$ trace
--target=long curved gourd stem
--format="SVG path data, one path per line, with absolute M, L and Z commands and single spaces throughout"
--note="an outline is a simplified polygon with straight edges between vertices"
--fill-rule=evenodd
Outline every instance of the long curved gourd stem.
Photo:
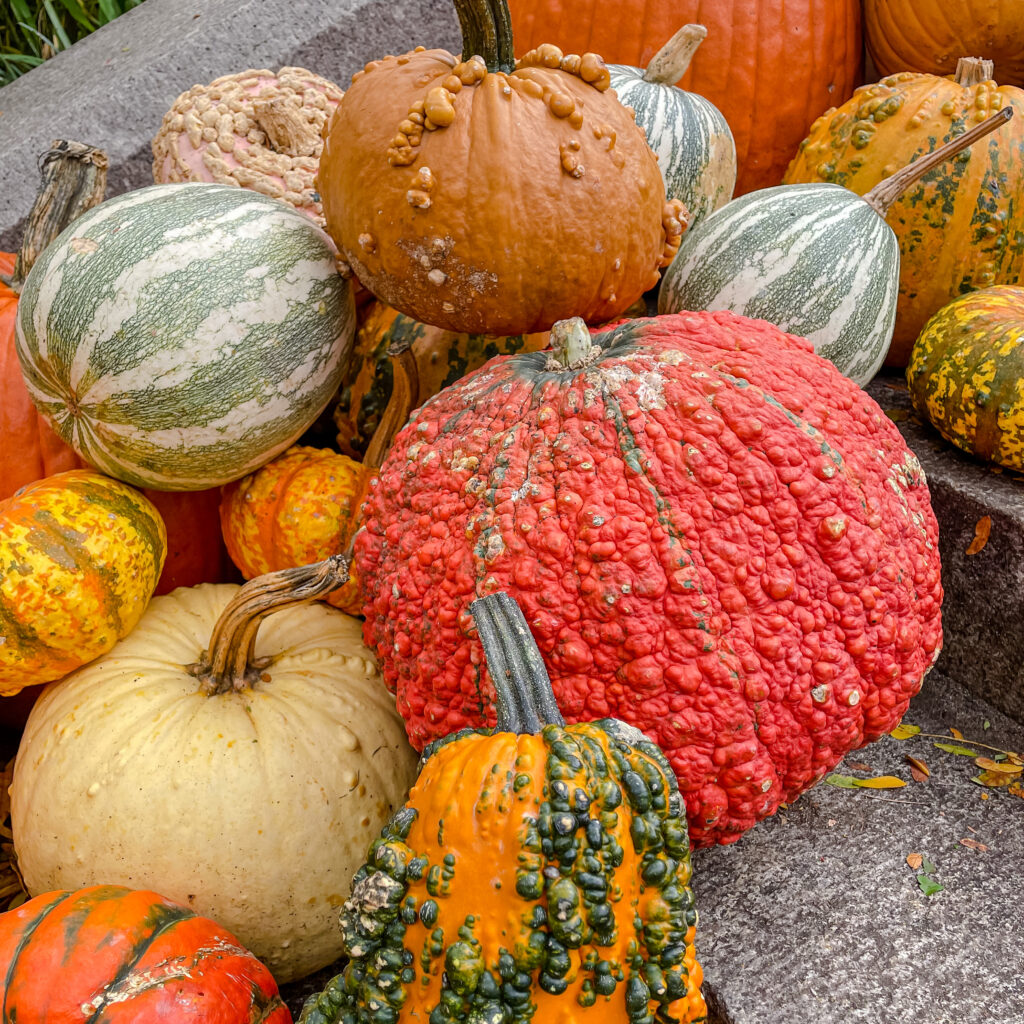
M 58 234 L 89 209 L 102 202 L 106 191 L 108 158 L 102 150 L 73 141 L 57 140 L 39 158 L 41 184 L 29 215 L 23 240 L 12 275 L 3 282 L 19 295 L 26 277 L 39 256 Z
M 707 35 L 707 28 L 699 24 L 686 24 L 680 28 L 654 56 L 649 63 L 643 75 L 643 81 L 653 84 L 674 85 L 681 79 L 687 70 L 697 50 Z
M 454 0 L 456 11 L 459 19 L 463 42 L 462 59 L 466 60 L 475 55 L 482 57 L 488 71 L 510 73 L 515 69 L 511 20 L 506 0 Z
M 539 651 L 519 606 L 505 591 L 474 600 L 469 607 L 482 643 L 490 677 L 495 689 L 497 718 L 496 731 L 521 734 L 538 733 L 547 724 L 564 725 L 564 721 L 554 697 L 549 677 Z
M 256 577 L 241 587 L 221 614 L 214 627 L 208 649 L 201 661 L 188 667 L 189 672 L 201 680 L 203 692 L 209 695 L 239 690 L 255 682 L 266 667 L 266 662 L 255 658 L 254 651 L 256 637 L 261 624 L 266 617 L 287 607 L 306 603 L 322 597 L 345 584 L 349 578 L 349 559 L 344 555 L 336 555 L 311 565 L 287 569 Z
M 884 220 L 891 205 L 913 184 L 929 171 L 1003 125 L 1013 116 L 1013 108 L 1007 106 L 973 128 L 930 153 L 913 162 L 877 184 L 863 197 Z

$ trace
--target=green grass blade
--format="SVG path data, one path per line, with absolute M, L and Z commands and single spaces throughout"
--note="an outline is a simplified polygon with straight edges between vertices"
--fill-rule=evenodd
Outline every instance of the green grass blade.
M 86 33 L 92 32 L 99 27 L 99 23 L 90 19 L 87 13 L 78 0 L 61 0 L 61 4 L 68 13 Z
M 54 7 L 51 0 L 42 0 L 44 9 L 49 19 L 52 28 L 60 46 L 53 49 L 68 49 L 72 45 L 72 41 L 68 36 Z

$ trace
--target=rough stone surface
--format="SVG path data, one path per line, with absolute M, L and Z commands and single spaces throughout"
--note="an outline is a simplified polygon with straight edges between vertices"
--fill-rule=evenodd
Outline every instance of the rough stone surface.
M 855 777 L 894 775 L 908 781 L 905 788 L 891 790 L 843 789 L 821 784 L 731 846 L 698 851 L 694 854 L 694 882 L 699 911 L 697 946 L 717 1024 L 1024 1024 L 1024 896 L 1020 883 L 1020 865 L 1024 859 L 1024 798 L 1005 789 L 985 789 L 970 780 L 980 771 L 970 758 L 936 749 L 934 741 L 972 745 L 949 735 L 953 726 L 969 740 L 1024 753 L 1024 728 L 936 670 L 903 719 L 921 727 L 923 733 L 903 742 L 888 737 L 848 756 L 835 772 Z M 928 857 L 943 891 L 926 897 L 905 858 L 915 852 Z M 913 782 L 906 754 L 924 761 L 932 775 L 924 782 Z M 964 839 L 988 848 L 963 846 Z
M 940 548 L 944 591 L 943 618 L 945 641 L 937 668 L 1018 721 L 1024 723 L 1024 476 L 987 465 L 953 447 L 913 412 L 902 373 L 888 372 L 875 379 L 867 390 L 893 418 L 925 470 L 940 530 Z M 986 515 L 992 523 L 988 541 L 976 554 L 967 554 L 979 523 Z
M 167 109 L 182 91 L 225 74 L 259 67 L 304 66 L 346 88 L 353 73 L 371 59 L 408 50 L 419 44 L 459 50 L 461 43 L 453 6 L 434 0 L 149 0 L 0 90 L 0 250 L 11 251 L 20 244 L 23 226 L 38 185 L 37 158 L 55 138 L 69 138 L 104 148 L 111 159 L 108 195 L 152 184 L 150 143 Z

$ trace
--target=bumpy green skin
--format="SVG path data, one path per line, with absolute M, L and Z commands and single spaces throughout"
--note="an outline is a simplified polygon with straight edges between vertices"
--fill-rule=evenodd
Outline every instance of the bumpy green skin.
M 445 975 L 440 1004 L 430 1010 L 428 1024 L 527 1024 L 534 1019 L 536 988 L 558 996 L 567 989 L 568 950 L 586 945 L 611 946 L 624 925 L 608 898 L 611 875 L 627 854 L 614 835 L 618 813 L 629 812 L 630 838 L 647 899 L 645 919 L 636 912 L 625 958 L 602 959 L 592 950 L 583 961 L 584 984 L 574 1006 L 566 1006 L 566 1022 L 625 985 L 626 1020 L 631 1024 L 669 1021 L 668 1006 L 687 994 L 686 938 L 697 917 L 690 882 L 689 846 L 683 805 L 671 767 L 659 749 L 635 729 L 615 719 L 566 727 L 546 725 L 540 734 L 547 751 L 544 798 L 536 818 L 528 818 L 516 876 L 516 896 L 522 900 L 529 941 L 514 953 L 503 949 L 492 965 L 475 933 L 478 920 L 466 915 L 457 940 L 445 948 L 439 926 L 422 950 L 406 946 L 406 929 L 418 919 L 431 928 L 443 912 L 451 884 L 473 885 L 472 880 L 454 878 L 454 857 L 446 856 L 442 865 L 431 865 L 405 842 L 419 813 L 412 805 L 398 812 L 371 847 L 368 861 L 353 879 L 353 896 L 340 913 L 349 966 L 304 1006 L 299 1024 L 397 1024 L 409 994 L 435 959 L 443 956 Z M 465 730 L 433 743 L 423 755 L 427 760 L 445 746 L 471 742 L 494 732 Z M 427 875 L 430 898 L 419 902 L 409 894 L 410 883 Z M 602 1007 L 596 1006 L 588 1018 L 601 1021 Z M 523 775 L 512 783 L 516 788 L 531 781 Z

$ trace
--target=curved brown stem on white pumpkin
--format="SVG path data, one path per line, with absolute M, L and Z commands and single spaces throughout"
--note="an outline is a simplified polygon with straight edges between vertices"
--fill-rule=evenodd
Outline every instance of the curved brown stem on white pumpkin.
M 862 197 L 884 218 L 892 204 L 912 185 L 931 169 L 965 149 L 986 135 L 999 128 L 1013 116 L 1013 107 L 1007 106 L 963 134 L 884 179 Z
M 697 50 L 707 35 L 707 28 L 699 24 L 686 24 L 679 29 L 655 55 L 649 63 L 643 76 L 643 81 L 654 84 L 673 85 L 681 79 L 687 70 Z
M 287 607 L 309 602 L 325 596 L 349 581 L 349 559 L 344 555 L 335 555 L 321 562 L 262 575 L 243 585 L 221 614 L 214 627 L 209 647 L 202 660 L 188 667 L 190 673 L 200 679 L 202 692 L 211 695 L 241 689 L 256 682 L 268 663 L 254 656 L 255 640 L 262 621 L 268 616 Z
M 22 244 L 10 279 L 4 282 L 18 294 L 37 258 L 59 233 L 85 212 L 104 200 L 107 179 L 108 157 L 103 150 L 74 141 L 55 140 L 49 149 L 39 156 L 41 184 L 29 215 Z

